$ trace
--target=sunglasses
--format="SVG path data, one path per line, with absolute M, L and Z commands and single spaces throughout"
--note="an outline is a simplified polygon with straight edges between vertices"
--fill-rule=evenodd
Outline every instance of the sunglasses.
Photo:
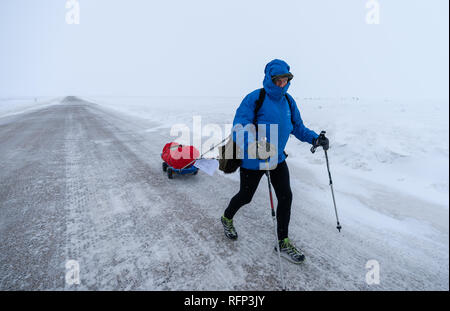
M 272 77 L 272 81 L 275 83 L 279 81 L 284 81 L 288 82 L 293 79 L 294 76 L 290 73 L 286 73 L 288 74 L 277 75 Z

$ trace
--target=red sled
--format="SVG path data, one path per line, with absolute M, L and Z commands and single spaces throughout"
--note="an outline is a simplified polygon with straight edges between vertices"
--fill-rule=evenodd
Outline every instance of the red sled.
M 164 161 L 162 165 L 163 171 L 167 171 L 169 179 L 172 179 L 173 173 L 177 173 L 182 175 L 191 173 L 196 175 L 199 169 L 193 165 L 200 154 L 198 150 L 195 147 L 182 145 L 175 142 L 171 142 L 166 144 L 163 149 L 161 156 L 162 160 Z

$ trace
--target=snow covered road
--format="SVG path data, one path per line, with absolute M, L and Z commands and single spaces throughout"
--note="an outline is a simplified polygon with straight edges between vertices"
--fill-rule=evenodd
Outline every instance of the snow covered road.
M 196 176 L 178 176 L 170 181 L 162 171 L 160 153 L 165 143 L 171 141 L 168 131 L 155 122 L 138 119 L 74 97 L 67 97 L 61 103 L 31 112 L 0 118 L 0 290 L 279 290 L 278 261 L 273 252 L 273 231 L 266 182 L 263 178 L 251 204 L 243 208 L 234 218 L 239 239 L 233 242 L 224 238 L 220 217 L 224 209 L 239 187 L 238 181 L 218 173 L 211 177 L 201 172 Z M 325 206 L 330 213 L 324 216 L 311 189 L 321 189 L 328 197 L 328 185 L 316 180 L 310 171 L 288 161 L 294 192 L 290 233 L 296 244 L 304 250 L 308 260 L 299 266 L 283 262 L 287 287 L 291 290 L 448 290 L 448 209 L 431 218 L 436 221 L 442 217 L 447 218 L 435 224 L 435 230 L 426 236 L 411 235 L 406 232 L 394 232 L 382 226 L 376 229 L 341 219 L 343 230 L 339 234 L 334 226 L 332 206 Z M 338 192 L 338 204 L 373 206 L 390 215 L 402 210 L 400 202 L 418 210 L 423 202 L 414 198 L 400 197 L 387 187 L 373 183 L 368 188 L 378 195 L 372 201 L 362 194 Z M 77 260 L 80 266 L 80 285 L 70 285 L 65 282 L 67 260 Z M 366 262 L 376 259 L 380 265 L 380 285 L 366 284 Z

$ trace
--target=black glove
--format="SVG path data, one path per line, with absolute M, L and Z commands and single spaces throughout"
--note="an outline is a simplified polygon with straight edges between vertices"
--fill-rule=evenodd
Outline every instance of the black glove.
M 321 134 L 318 138 L 313 141 L 313 145 L 315 148 L 321 146 L 322 146 L 325 151 L 329 149 L 329 142 L 328 138 Z

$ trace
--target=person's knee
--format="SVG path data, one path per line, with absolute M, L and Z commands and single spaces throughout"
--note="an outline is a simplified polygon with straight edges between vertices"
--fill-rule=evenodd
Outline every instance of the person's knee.
M 292 202 L 293 196 L 292 192 L 293 191 L 289 190 L 286 196 L 290 203 Z
M 249 204 L 252 200 L 253 197 L 256 190 L 257 189 L 249 186 L 246 186 L 240 190 L 239 195 L 241 199 L 242 204 Z
M 252 196 L 243 196 L 241 199 L 242 204 L 244 205 L 249 204 L 252 200 Z
M 239 202 L 241 206 L 247 204 L 249 204 L 251 202 L 253 195 L 250 193 L 245 191 L 241 191 L 237 193 L 236 198 Z
M 279 199 L 278 197 L 278 201 L 284 205 L 290 208 L 292 202 L 293 194 L 292 196 L 292 192 L 289 188 L 289 190 L 284 192 L 283 193 Z

